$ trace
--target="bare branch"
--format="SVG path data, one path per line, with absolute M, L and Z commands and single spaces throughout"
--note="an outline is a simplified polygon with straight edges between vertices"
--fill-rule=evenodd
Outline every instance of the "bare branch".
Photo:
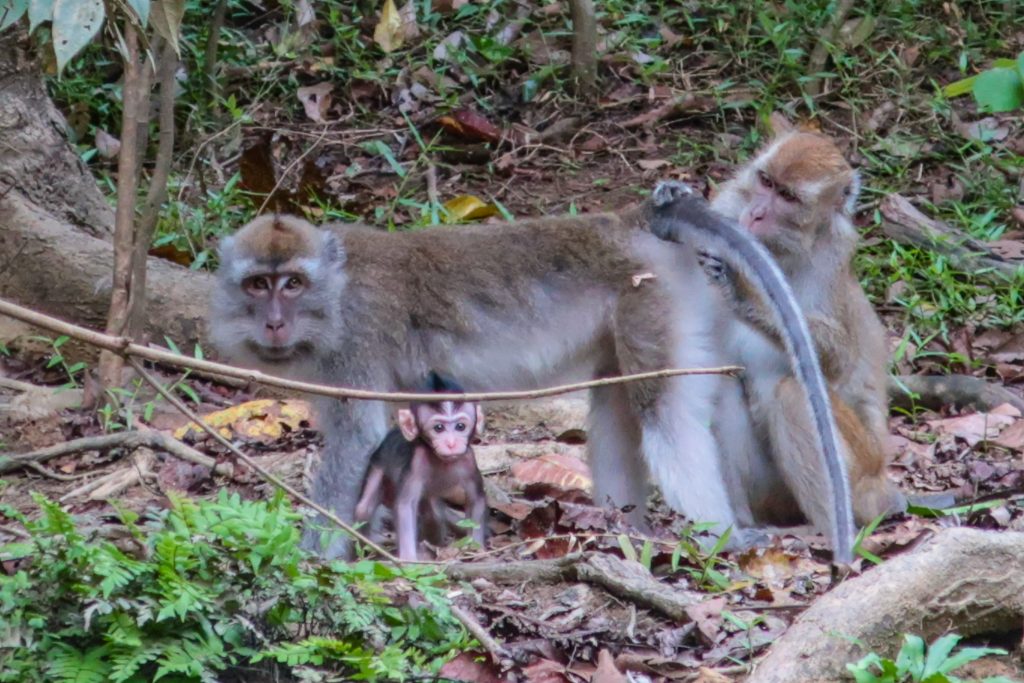
M 180 355 L 163 348 L 136 344 L 126 338 L 108 335 L 53 318 L 0 298 L 0 313 L 41 328 L 65 335 L 120 355 L 140 358 L 173 366 L 192 369 L 207 373 L 300 392 L 341 399 L 373 400 L 403 402 L 436 400 L 436 394 L 409 392 L 382 392 L 301 382 L 215 362 Z M 716 374 L 735 375 L 743 370 L 738 366 L 725 366 L 717 368 L 669 369 L 568 384 L 538 390 L 495 392 L 468 392 L 450 395 L 453 400 L 472 401 L 519 400 L 553 396 L 596 387 L 677 376 Z

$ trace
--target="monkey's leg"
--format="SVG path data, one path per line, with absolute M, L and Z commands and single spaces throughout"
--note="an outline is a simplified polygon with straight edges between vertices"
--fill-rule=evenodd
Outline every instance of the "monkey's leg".
M 836 421 L 844 440 L 848 446 L 848 466 L 855 519 L 859 525 L 865 525 L 880 515 L 904 511 L 908 502 L 896 485 L 887 476 L 887 461 L 884 446 L 875 433 L 863 423 L 857 413 L 837 396 L 833 394 L 831 398 Z
M 325 446 L 320 465 L 314 477 L 311 494 L 314 501 L 328 508 L 346 522 L 353 520 L 363 478 L 370 456 L 387 433 L 388 427 L 388 411 L 384 402 L 326 400 L 321 402 L 319 412 L 325 433 Z M 302 547 L 331 559 L 349 555 L 350 539 L 319 514 L 312 522 L 308 523 L 303 536 Z M 324 531 L 331 533 L 325 549 L 322 543 Z
M 366 473 L 361 495 L 354 510 L 354 522 L 368 522 L 376 511 L 381 502 L 381 489 L 384 475 L 383 468 L 371 465 Z
M 636 506 L 630 514 L 630 521 L 637 526 L 642 526 L 645 503 L 650 488 L 648 471 L 640 455 L 640 433 L 635 412 L 630 405 L 627 389 L 621 384 L 592 389 L 590 395 L 590 412 L 588 420 L 588 456 L 594 482 L 594 501 L 599 505 L 609 504 L 619 507 L 632 504 Z
M 448 507 L 440 497 L 432 495 L 425 495 L 420 507 L 420 526 L 422 538 L 436 547 L 444 546 L 447 540 Z
M 716 395 L 720 385 L 720 378 L 708 374 L 630 383 L 627 387 L 633 414 L 639 418 L 642 455 L 647 468 L 669 505 L 693 521 L 717 523 L 718 534 L 737 523 L 725 483 L 718 448 L 711 430 Z M 621 297 L 615 323 L 616 337 L 615 346 L 621 370 L 626 373 L 646 372 L 668 367 L 713 367 L 718 359 L 710 341 L 713 312 L 703 309 L 693 296 L 688 300 L 675 302 L 664 298 L 666 292 L 636 290 Z M 608 478 L 623 477 L 622 473 L 611 471 L 602 474 Z
M 779 479 L 759 442 L 740 379 L 727 379 L 722 382 L 715 411 L 713 430 L 720 452 L 727 461 L 723 473 L 738 523 L 743 526 L 754 526 L 756 517 L 754 512 L 772 488 L 770 481 Z
M 756 411 L 758 415 L 763 416 L 775 463 L 804 516 L 819 532 L 828 532 L 833 507 L 831 500 L 831 491 L 817 453 L 817 444 L 812 426 L 808 423 L 802 389 L 793 377 L 785 377 L 778 382 L 771 396 L 762 398 Z M 849 468 L 850 459 L 849 446 L 840 433 L 840 439 L 843 459 Z

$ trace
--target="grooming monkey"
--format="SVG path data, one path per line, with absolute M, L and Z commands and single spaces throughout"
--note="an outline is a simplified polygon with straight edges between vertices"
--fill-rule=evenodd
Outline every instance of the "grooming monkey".
M 357 522 L 371 522 L 379 506 L 383 504 L 392 510 L 400 560 L 416 560 L 421 528 L 427 540 L 436 545 L 443 545 L 447 522 L 446 506 L 442 494 L 459 486 L 465 491 L 467 517 L 476 523 L 472 536 L 482 547 L 486 541 L 487 506 L 483 481 L 474 457 L 470 440 L 483 429 L 483 411 L 476 403 L 445 400 L 440 395 L 437 403 L 414 403 L 398 412 L 399 427 L 391 430 L 371 456 L 354 516 Z M 462 387 L 432 372 L 426 390 L 442 393 L 463 393 Z
M 721 363 L 719 327 L 726 315 L 697 261 L 695 245 L 721 245 L 723 233 L 748 245 L 746 256 L 763 249 L 746 231 L 706 210 L 700 225 L 689 223 L 687 215 L 661 217 L 660 224 L 686 245 L 669 244 L 649 231 L 651 216 L 658 204 L 678 204 L 675 192 L 654 192 L 654 199 L 637 209 L 614 213 L 391 233 L 341 224 L 321 231 L 299 217 L 261 215 L 222 243 L 220 275 L 212 297 L 210 332 L 215 346 L 232 360 L 273 373 L 367 389 L 406 391 L 436 366 L 448 369 L 471 391 L 501 388 L 529 389 L 547 384 L 678 367 L 712 367 Z M 592 390 L 589 448 L 597 503 L 633 507 L 632 520 L 641 524 L 650 478 L 659 485 L 668 504 L 691 519 L 716 522 L 719 532 L 738 521 L 726 482 L 741 455 L 718 448 L 710 426 L 724 378 L 701 374 L 600 387 Z M 388 408 L 381 402 L 323 401 L 326 453 L 314 480 L 312 496 L 345 519 L 352 519 L 369 456 L 387 432 Z M 834 491 L 833 551 L 839 562 L 849 561 L 852 536 L 846 478 L 822 469 L 816 490 Z M 822 424 L 831 420 L 828 396 L 815 384 L 808 393 Z M 775 296 L 786 296 L 786 286 L 769 262 L 739 268 L 759 267 L 757 283 L 776 278 Z M 346 552 L 346 539 L 336 538 L 324 551 L 330 558 Z M 320 534 L 315 523 L 305 536 L 306 547 L 319 548 Z M 740 545 L 753 536 L 748 529 L 734 529 L 733 540 Z M 828 432 L 821 436 L 835 458 L 839 447 Z M 807 333 L 805 328 L 783 327 L 786 338 Z M 655 275 L 634 286 L 633 277 L 641 272 Z M 813 366 L 814 354 L 797 365 Z
M 737 221 L 768 248 L 784 273 L 804 313 L 831 396 L 849 476 L 855 520 L 861 525 L 884 513 L 904 510 L 906 500 L 886 473 L 887 400 L 886 379 L 887 352 L 884 329 L 855 276 L 850 265 L 859 239 L 851 220 L 859 192 L 859 178 L 830 139 L 817 133 L 796 131 L 782 120 L 774 120 L 776 135 L 766 148 L 722 185 L 711 207 Z M 787 524 L 805 518 L 820 528 L 827 528 L 832 502 L 821 488 L 815 427 L 808 423 L 801 390 L 795 381 L 774 316 L 742 274 L 713 258 L 707 264 L 738 314 L 729 324 L 725 337 L 730 359 L 746 368 L 742 387 L 724 387 L 715 431 L 722 449 L 747 456 L 735 459 L 737 477 L 729 485 L 741 524 Z

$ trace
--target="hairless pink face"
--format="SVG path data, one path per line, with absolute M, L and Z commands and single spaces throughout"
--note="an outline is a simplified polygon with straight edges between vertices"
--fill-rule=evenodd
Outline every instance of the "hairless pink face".
M 410 441 L 420 437 L 439 458 L 447 460 L 455 459 L 465 454 L 469 450 L 472 437 L 482 429 L 482 411 L 474 403 L 462 403 L 450 401 L 443 402 L 417 405 L 413 410 L 399 410 L 399 425 L 406 439 Z

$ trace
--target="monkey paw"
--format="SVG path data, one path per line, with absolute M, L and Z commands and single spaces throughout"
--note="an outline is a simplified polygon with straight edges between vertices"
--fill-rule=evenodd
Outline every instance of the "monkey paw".
M 724 286 L 729 283 L 730 279 L 731 270 L 728 264 L 724 262 L 722 258 L 703 250 L 698 252 L 697 256 L 698 262 L 706 274 L 713 283 Z
M 681 198 L 694 195 L 695 191 L 687 185 L 678 181 L 661 181 L 656 184 L 652 194 L 652 199 L 655 207 L 659 208 L 667 205 Z

